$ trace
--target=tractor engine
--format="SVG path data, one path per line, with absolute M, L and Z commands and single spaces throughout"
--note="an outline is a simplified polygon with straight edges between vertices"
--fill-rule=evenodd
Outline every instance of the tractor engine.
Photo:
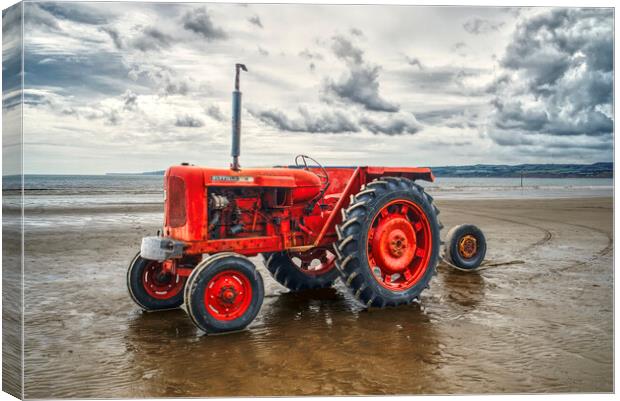
M 267 223 L 272 220 L 265 205 L 270 205 L 270 200 L 264 190 L 252 188 L 235 188 L 215 187 L 209 192 L 208 201 L 208 239 L 216 239 L 253 236 L 262 236 L 267 235 Z
M 187 165 L 169 167 L 165 177 L 165 197 L 164 238 L 152 240 L 153 248 L 170 250 L 159 255 L 160 260 L 181 256 L 176 250 L 183 248 L 186 252 L 189 245 L 206 241 L 257 238 L 271 238 L 278 247 L 307 244 L 310 237 L 318 234 L 317 226 L 329 211 L 323 199 L 326 187 L 317 174 L 309 170 L 293 168 L 275 168 L 234 170 L 205 168 Z M 195 253 L 210 253 L 216 250 L 227 250 L 227 244 L 232 248 L 239 245 L 235 243 L 215 242 L 221 249 L 191 249 Z M 245 254 L 253 254 L 249 249 Z M 160 241 L 168 241 L 165 245 Z

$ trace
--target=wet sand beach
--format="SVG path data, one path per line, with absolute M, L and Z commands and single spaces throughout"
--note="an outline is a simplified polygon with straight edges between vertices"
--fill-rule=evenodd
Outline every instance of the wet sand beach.
M 202 336 L 182 310 L 145 314 L 128 298 L 125 282 L 126 267 L 139 248 L 141 237 L 157 231 L 162 207 L 158 204 L 103 206 L 80 210 L 61 209 L 31 209 L 26 218 L 70 223 L 37 226 L 26 233 L 25 322 L 25 396 L 29 398 L 299 395 L 529 393 L 536 392 L 613 392 L 613 201 L 608 196 L 584 199 L 437 200 L 446 229 L 456 224 L 471 223 L 481 226 L 488 240 L 487 262 L 478 273 L 462 273 L 441 263 L 428 291 L 424 292 L 419 305 L 379 310 L 362 310 L 339 282 L 334 289 L 293 295 L 271 278 L 258 257 L 254 259 L 265 279 L 266 298 L 257 319 L 245 332 L 216 336 Z

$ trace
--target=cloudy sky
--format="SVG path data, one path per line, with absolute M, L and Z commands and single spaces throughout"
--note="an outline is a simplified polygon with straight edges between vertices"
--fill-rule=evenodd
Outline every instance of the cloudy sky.
M 241 77 L 244 100 L 241 166 L 289 164 L 297 153 L 307 153 L 327 165 L 419 165 L 430 166 L 487 163 L 587 163 L 613 160 L 613 11 L 607 9 L 489 8 L 461 7 L 183 4 L 142 3 L 24 3 L 25 103 L 24 111 L 25 173 L 101 173 L 157 170 L 184 161 L 205 165 L 228 166 L 230 157 L 230 100 L 235 62 L 244 62 L 250 71 Z

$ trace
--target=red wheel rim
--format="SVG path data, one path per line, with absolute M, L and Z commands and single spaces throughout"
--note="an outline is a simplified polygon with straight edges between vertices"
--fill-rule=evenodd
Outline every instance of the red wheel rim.
M 308 251 L 291 253 L 289 255 L 296 268 L 306 274 L 313 276 L 317 276 L 325 274 L 330 271 L 335 267 L 335 255 L 326 249 L 322 248 L 315 248 Z
M 252 287 L 249 278 L 243 273 L 233 270 L 226 270 L 217 274 L 208 282 L 204 296 L 204 301 L 207 311 L 214 317 L 219 320 L 233 320 L 242 316 L 248 309 L 252 300 Z
M 163 271 L 163 263 L 152 261 L 147 264 L 142 273 L 142 283 L 144 288 L 148 295 L 156 299 L 163 300 L 169 299 L 177 295 L 183 289 L 185 278 L 177 275 L 172 275 L 171 273 Z
M 383 286 L 391 290 L 406 290 L 417 284 L 428 268 L 433 246 L 430 223 L 425 213 L 416 203 L 406 200 L 394 200 L 383 207 L 374 218 L 368 234 L 367 248 L 368 262 L 374 277 Z

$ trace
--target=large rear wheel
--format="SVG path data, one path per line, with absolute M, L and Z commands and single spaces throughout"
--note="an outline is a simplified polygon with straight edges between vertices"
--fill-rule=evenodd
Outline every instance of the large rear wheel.
M 322 248 L 315 248 L 305 252 L 279 252 L 268 254 L 263 254 L 265 261 L 265 265 L 275 280 L 292 291 L 300 291 L 312 289 L 318 289 L 330 287 L 334 281 L 338 278 L 338 272 L 335 266 L 335 255 L 329 250 Z
M 392 306 L 410 303 L 418 299 L 422 291 L 427 288 L 432 277 L 435 273 L 439 254 L 441 227 L 437 216 L 439 211 L 432 203 L 432 199 L 422 187 L 405 178 L 397 177 L 384 177 L 367 184 L 354 198 L 351 204 L 344 212 L 343 222 L 336 228 L 339 239 L 335 246 L 335 250 L 338 255 L 338 264 L 345 284 L 359 301 L 368 306 Z

